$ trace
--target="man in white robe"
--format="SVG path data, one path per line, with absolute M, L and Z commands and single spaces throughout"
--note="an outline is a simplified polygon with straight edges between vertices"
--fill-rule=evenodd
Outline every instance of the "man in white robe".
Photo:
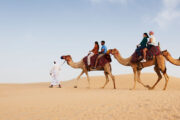
M 58 85 L 60 89 L 61 87 L 61 86 L 58 78 L 60 70 L 61 70 L 60 67 L 56 62 L 55 60 L 54 63 L 54 64 L 50 71 L 50 76 L 52 77 L 52 81 L 50 86 L 48 87 L 53 88 L 53 86 L 54 86 Z

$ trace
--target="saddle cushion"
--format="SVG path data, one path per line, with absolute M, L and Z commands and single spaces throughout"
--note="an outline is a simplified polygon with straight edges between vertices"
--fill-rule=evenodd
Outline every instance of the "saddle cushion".
M 153 46 L 147 51 L 146 56 L 146 60 L 149 61 L 147 60 L 152 60 L 154 55 L 155 56 L 162 54 L 161 53 L 159 46 Z M 140 60 L 139 57 L 137 53 L 135 52 L 133 53 L 131 61 L 132 62 L 134 63 L 139 62 L 143 59 L 143 50 L 141 50 L 141 54 L 142 56 Z
M 104 67 L 105 64 L 109 62 L 110 63 L 112 61 L 110 55 L 106 54 L 100 58 L 99 59 L 97 63 L 97 67 Z M 91 65 L 90 63 L 91 67 L 95 67 L 95 63 L 97 58 L 98 58 L 99 55 L 97 54 L 91 57 Z M 83 58 L 83 61 L 86 66 L 87 67 L 88 67 L 87 58 L 89 56 L 87 56 Z

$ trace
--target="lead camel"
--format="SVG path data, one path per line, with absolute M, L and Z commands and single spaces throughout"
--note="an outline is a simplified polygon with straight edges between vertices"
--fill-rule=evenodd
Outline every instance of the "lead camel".
M 78 86 L 78 81 L 80 78 L 84 73 L 86 74 L 89 85 L 89 89 L 90 87 L 90 79 L 88 73 L 90 71 L 88 71 L 86 66 L 83 61 L 83 59 L 79 62 L 74 62 L 71 57 L 70 55 L 65 55 L 67 56 L 62 56 L 61 59 L 63 59 L 68 62 L 66 63 L 73 68 L 78 69 L 82 69 L 82 70 L 81 74 L 77 77 L 76 81 L 76 85 L 73 87 L 77 88 Z M 103 88 L 108 84 L 109 80 L 108 75 L 111 77 L 113 81 L 114 89 L 116 89 L 115 78 L 113 75 L 111 71 L 112 71 L 111 69 L 111 64 L 109 62 L 107 63 L 102 67 L 98 68 L 97 66 L 96 71 L 102 71 L 103 69 L 106 79 L 106 81 L 102 88 Z M 93 72 L 93 69 L 89 70 L 91 71 L 92 70 Z

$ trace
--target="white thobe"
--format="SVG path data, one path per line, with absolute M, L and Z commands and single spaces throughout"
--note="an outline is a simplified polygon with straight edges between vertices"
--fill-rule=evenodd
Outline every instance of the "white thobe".
M 88 63 L 88 67 L 91 63 L 91 57 L 95 55 L 94 54 L 93 52 L 89 52 L 91 53 L 89 54 L 87 59 Z
M 51 85 L 55 86 L 53 85 L 59 85 L 60 83 L 58 78 L 60 69 L 60 66 L 58 64 L 54 64 L 51 70 L 50 71 L 50 72 L 52 79 Z

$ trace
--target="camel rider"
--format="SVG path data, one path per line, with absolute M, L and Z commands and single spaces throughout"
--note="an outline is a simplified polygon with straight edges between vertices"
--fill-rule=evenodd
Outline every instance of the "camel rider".
M 100 58 L 106 54 L 107 52 L 107 47 L 105 45 L 105 41 L 101 41 L 101 45 L 102 45 L 100 54 L 97 58 L 95 64 L 94 69 L 96 69 L 99 58 Z
M 139 57 L 141 56 L 141 50 L 144 50 L 144 48 L 146 48 L 147 47 L 148 38 L 150 37 L 148 35 L 147 33 L 145 33 L 143 34 L 143 39 L 139 45 L 137 45 L 136 53 L 138 54 Z M 146 60 L 144 58 L 142 62 L 146 62 Z M 144 53 L 143 54 L 144 54 Z M 145 55 L 144 55 L 145 56 Z
M 102 45 L 100 54 L 106 54 L 107 52 L 107 47 L 105 45 L 105 41 L 101 41 L 101 45 Z
M 88 68 L 90 68 L 91 61 L 91 57 L 97 54 L 98 54 L 99 50 L 99 45 L 97 41 L 96 40 L 94 47 L 90 52 L 87 58 L 88 64 Z
M 144 57 L 143 62 L 147 61 L 146 60 L 146 54 L 147 50 L 150 50 L 152 46 L 156 46 L 156 40 L 154 36 L 154 32 L 152 31 L 149 32 L 150 38 L 147 44 L 147 48 L 144 48 L 143 51 Z
M 149 32 L 150 38 L 148 44 L 147 43 L 148 47 L 147 45 L 148 51 L 152 46 L 156 46 L 157 45 L 156 40 L 154 36 L 154 32 L 152 31 Z

